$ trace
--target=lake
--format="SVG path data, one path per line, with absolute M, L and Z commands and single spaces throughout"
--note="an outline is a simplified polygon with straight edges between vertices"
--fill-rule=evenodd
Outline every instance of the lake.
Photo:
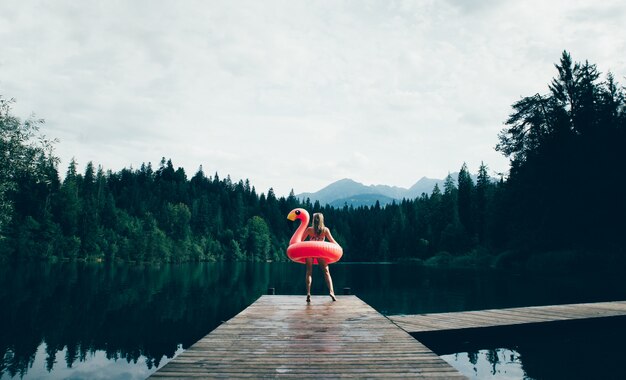
M 35 263 L 13 264 L 3 263 L 0 271 L 0 379 L 72 378 L 143 379 L 183 350 L 252 303 L 272 286 L 278 294 L 302 295 L 304 305 L 304 265 L 290 263 L 200 263 L 173 265 L 116 265 L 89 263 Z M 383 314 L 408 314 L 615 300 L 626 300 L 626 282 L 620 274 L 592 273 L 581 275 L 517 273 L 489 270 L 427 268 L 416 264 L 370 264 L 338 263 L 330 266 L 337 294 L 345 287 Z M 471 378 L 571 378 L 571 372 L 557 370 L 564 365 L 557 358 L 580 364 L 581 357 L 600 356 L 608 378 L 620 368 L 610 365 L 612 354 L 621 362 L 623 338 L 609 330 L 587 325 L 583 331 L 571 331 L 545 339 L 544 334 L 537 334 L 536 339 L 517 339 L 513 336 L 496 342 L 458 342 L 455 347 L 430 347 Z M 321 272 L 314 270 L 313 294 L 327 294 Z M 591 354 L 586 342 L 593 337 L 596 343 Z

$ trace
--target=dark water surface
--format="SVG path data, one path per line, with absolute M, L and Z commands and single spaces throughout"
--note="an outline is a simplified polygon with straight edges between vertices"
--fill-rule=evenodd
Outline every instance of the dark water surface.
M 71 263 L 34 263 L 14 265 L 4 263 L 0 269 L 0 378 L 70 378 L 143 379 L 183 350 L 246 307 L 273 286 L 278 294 L 300 294 L 304 298 L 304 266 L 291 263 L 210 263 L 175 265 L 141 266 Z M 520 274 L 492 271 L 427 268 L 411 264 L 357 264 L 339 263 L 330 266 L 337 293 L 346 287 L 383 314 L 406 314 L 599 301 L 626 300 L 626 281 L 618 274 L 555 275 Z M 452 343 L 460 348 L 433 348 L 459 369 L 476 378 L 571 378 L 571 371 L 559 370 L 567 360 L 580 366 L 588 364 L 585 358 L 602 359 L 602 367 L 609 370 L 598 378 L 610 378 L 619 367 L 611 367 L 613 353 L 621 363 L 623 336 L 612 332 L 625 330 L 622 324 L 606 330 L 590 325 L 547 338 L 545 333 L 524 332 L 525 339 L 517 340 L 510 334 L 502 341 Z M 320 272 L 315 271 L 313 283 L 313 294 L 327 294 Z

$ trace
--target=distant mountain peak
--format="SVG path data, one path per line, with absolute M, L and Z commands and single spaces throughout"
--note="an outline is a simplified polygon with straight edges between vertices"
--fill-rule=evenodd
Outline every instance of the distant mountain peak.
M 342 179 L 341 179 L 333 183 L 359 183 L 354 180 L 349 178 L 344 178 Z
M 349 178 L 345 178 L 335 181 L 316 192 L 311 193 L 307 192 L 295 195 L 296 197 L 304 200 L 308 198 L 312 202 L 318 201 L 323 205 L 328 204 L 335 207 L 342 207 L 343 205 L 364 206 L 373 206 L 378 200 L 381 205 L 389 204 L 395 200 L 399 201 L 403 199 L 414 199 L 420 197 L 423 193 L 427 194 L 431 194 L 436 184 L 442 190 L 446 179 L 436 179 L 423 176 L 408 189 L 396 186 L 380 185 L 366 185 Z M 448 173 L 455 181 L 458 177 L 458 172 Z M 476 182 L 476 177 L 472 175 L 472 179 Z

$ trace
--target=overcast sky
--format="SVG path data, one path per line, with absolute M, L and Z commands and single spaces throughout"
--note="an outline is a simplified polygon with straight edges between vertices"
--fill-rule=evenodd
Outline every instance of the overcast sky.
M 493 149 L 512 104 L 523 96 L 546 92 L 562 50 L 568 50 L 576 61 L 590 60 L 604 73 L 611 70 L 621 84 L 626 84 L 626 1 L 554 0 L 497 1 L 493 0 L 339 1 L 53 1 L 1 0 L 0 5 L 0 95 L 17 100 L 13 113 L 25 119 L 32 113 L 47 120 L 42 132 L 61 141 L 56 145 L 62 174 L 73 156 L 83 170 L 88 161 L 114 171 L 151 162 L 156 169 L 162 157 L 171 158 L 176 167 L 183 166 L 190 178 L 202 164 L 206 174 L 230 175 L 235 180 L 248 178 L 260 193 L 273 187 L 278 195 L 318 190 L 334 181 L 347 177 L 366 184 L 382 184 L 409 187 L 423 176 L 440 179 L 466 162 L 474 174 L 483 160 L 493 173 L 508 170 L 508 160 Z

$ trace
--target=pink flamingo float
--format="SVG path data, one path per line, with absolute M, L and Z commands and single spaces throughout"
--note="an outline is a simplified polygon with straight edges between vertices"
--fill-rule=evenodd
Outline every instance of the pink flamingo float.
M 343 253 L 342 247 L 334 243 L 323 241 L 302 241 L 303 234 L 309 223 L 310 217 L 308 212 L 303 209 L 300 208 L 292 210 L 286 218 L 294 222 L 297 218 L 301 222 L 299 226 L 292 236 L 287 249 L 287 255 L 292 261 L 305 264 L 307 258 L 314 258 L 314 264 L 318 264 L 317 258 L 324 259 L 328 264 L 336 262 L 342 257 Z

